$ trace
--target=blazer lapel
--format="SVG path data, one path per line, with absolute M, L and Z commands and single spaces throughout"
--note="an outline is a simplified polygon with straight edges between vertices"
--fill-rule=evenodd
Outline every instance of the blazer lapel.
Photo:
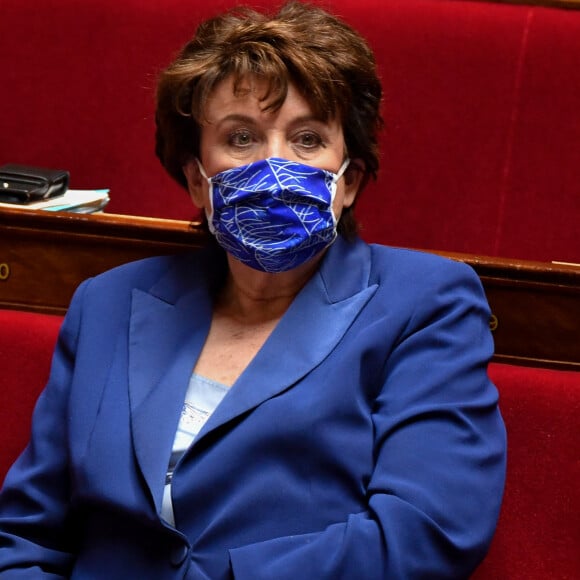
M 348 243 L 340 238 L 329 250 L 320 270 L 310 281 L 296 298 L 260 351 L 233 386 L 199 433 L 196 443 L 211 431 L 292 386 L 324 360 L 336 346 L 362 309 L 376 291 L 377 285 L 369 286 L 370 266 L 370 248 L 362 242 Z
M 157 512 L 161 505 L 165 475 L 175 433 L 192 370 L 205 341 L 211 318 L 211 302 L 205 285 L 196 284 L 185 294 L 174 299 L 167 297 L 171 284 L 163 280 L 152 294 L 137 289 L 133 291 L 130 327 L 129 362 L 129 390 L 133 444 L 138 464 L 149 487 Z

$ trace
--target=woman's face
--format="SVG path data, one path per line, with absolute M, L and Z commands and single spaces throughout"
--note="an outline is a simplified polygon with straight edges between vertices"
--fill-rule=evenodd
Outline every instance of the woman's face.
M 337 173 L 346 157 L 346 150 L 342 128 L 337 120 L 322 122 L 314 116 L 310 106 L 293 85 L 289 86 L 287 98 L 280 109 L 274 112 L 263 111 L 260 97 L 264 94 L 265 86 L 260 81 L 248 80 L 240 85 L 241 91 L 235 96 L 233 89 L 233 78 L 228 78 L 218 85 L 209 99 L 204 121 L 201 127 L 200 160 L 208 177 L 228 169 L 270 157 L 280 157 Z M 335 215 L 339 216 L 344 207 L 348 207 L 354 202 L 362 174 L 360 171 L 348 171 L 339 181 L 333 207 Z M 208 183 L 201 177 L 196 161 L 192 160 L 184 168 L 193 202 L 199 208 L 210 210 Z

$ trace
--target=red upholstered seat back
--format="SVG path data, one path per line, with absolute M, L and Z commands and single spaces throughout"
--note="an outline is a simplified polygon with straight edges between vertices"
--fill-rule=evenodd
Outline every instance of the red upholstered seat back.
M 576 234 L 580 213 L 580 71 L 580 10 L 449 0 L 317 0 L 359 28 L 375 49 L 385 89 L 386 130 L 382 139 L 383 163 L 379 181 L 362 194 L 358 210 L 366 240 L 397 245 L 538 260 L 580 261 L 580 241 Z M 154 90 L 157 74 L 202 19 L 243 0 L 192 1 L 188 0 L 87 0 L 35 0 L 33 9 L 20 0 L 2 0 L 0 47 L 1 90 L 0 95 L 0 163 L 9 161 L 70 169 L 72 188 L 111 187 L 110 212 L 185 219 L 195 216 L 187 196 L 164 173 L 154 157 Z M 248 4 L 264 5 L 263 0 L 248 0 Z
M 51 360 L 62 318 L 58 316 L 0 309 L 0 486 L 6 472 L 23 448 L 29 436 L 32 408 L 48 377 Z
M 474 580 L 571 580 L 578 577 L 580 569 L 580 552 L 578 548 L 580 537 L 580 496 L 579 492 L 580 474 L 580 372 L 570 372 L 496 364 L 491 364 L 490 375 L 500 391 L 500 404 L 508 435 L 508 465 L 505 495 L 497 531 L 489 554 L 474 576 Z

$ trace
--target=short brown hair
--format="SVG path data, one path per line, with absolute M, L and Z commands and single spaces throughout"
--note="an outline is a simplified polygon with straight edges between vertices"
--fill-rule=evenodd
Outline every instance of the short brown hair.
M 207 102 L 217 84 L 231 75 L 234 79 L 234 90 L 246 76 L 255 76 L 266 82 L 267 90 L 263 98 L 265 110 L 277 111 L 285 101 L 289 83 L 293 83 L 311 106 L 315 115 L 323 120 L 336 119 L 341 121 L 349 157 L 363 160 L 365 173 L 363 184 L 370 178 L 375 179 L 379 167 L 378 132 L 382 125 L 380 110 L 382 90 L 373 53 L 364 39 L 346 23 L 318 7 L 300 2 L 288 2 L 273 16 L 245 8 L 239 8 L 203 22 L 170 66 L 161 73 L 157 89 L 156 134 L 156 153 L 168 173 L 183 186 L 188 187 L 182 168 L 191 158 L 199 156 L 200 130 Z M 350 235 L 358 228 L 351 212 L 346 209 L 339 223 L 339 231 Z

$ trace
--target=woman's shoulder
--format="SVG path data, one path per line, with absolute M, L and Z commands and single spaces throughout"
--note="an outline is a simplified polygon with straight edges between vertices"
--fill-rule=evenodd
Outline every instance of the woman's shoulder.
M 141 287 L 145 288 L 154 283 L 161 277 L 174 270 L 181 270 L 195 263 L 197 255 L 193 252 L 182 254 L 155 256 L 129 262 L 120 265 L 105 271 L 97 275 L 91 280 L 91 284 L 103 287 L 125 285 L 133 287 Z
M 208 279 L 206 266 L 198 250 L 181 254 L 151 257 L 129 262 L 115 267 L 84 281 L 76 291 L 71 304 L 75 303 L 82 304 L 83 309 L 106 312 L 113 310 L 127 310 L 135 292 L 149 293 L 161 296 L 179 296 L 198 284 L 204 283 Z
M 392 278 L 408 278 L 412 280 L 432 280 L 440 278 L 457 277 L 478 278 L 472 267 L 464 262 L 426 251 L 388 246 L 376 244 L 370 244 L 372 260 L 372 269 L 376 276 Z
M 486 303 L 484 290 L 480 278 L 470 265 L 463 262 L 428 252 L 377 245 L 371 245 L 371 273 L 369 282 L 378 285 L 378 295 L 401 304 L 431 304 L 436 296 L 446 296 L 452 301 L 458 299 Z
M 377 286 L 374 301 L 376 311 L 397 312 L 403 321 L 411 318 L 424 324 L 447 311 L 478 312 L 483 322 L 489 317 L 489 307 L 479 275 L 466 263 L 427 252 L 375 245 L 371 245 L 371 274 L 369 282 Z

